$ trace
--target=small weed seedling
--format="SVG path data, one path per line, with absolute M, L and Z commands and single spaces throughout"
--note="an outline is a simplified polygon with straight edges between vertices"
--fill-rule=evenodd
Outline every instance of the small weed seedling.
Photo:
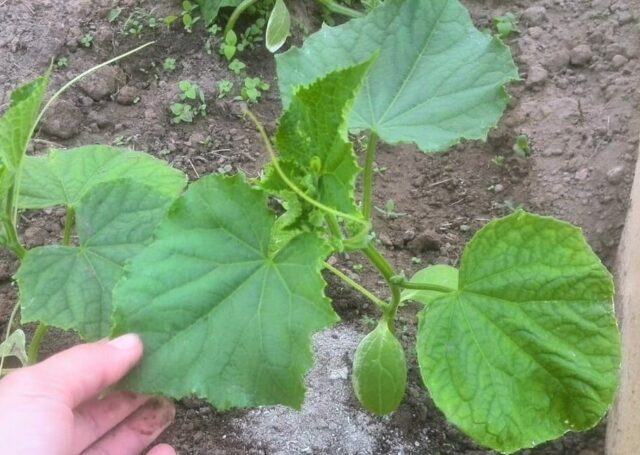
M 190 124 L 196 116 L 206 116 L 206 101 L 203 92 L 198 85 L 185 80 L 179 82 L 178 86 L 180 91 L 179 97 L 181 102 L 171 103 L 170 110 L 173 116 L 172 123 L 176 124 L 185 122 Z
M 216 172 L 220 175 L 226 175 L 230 174 L 233 170 L 233 169 L 232 165 L 228 164 L 225 164 L 217 168 Z
M 250 103 L 257 103 L 261 97 L 263 92 L 269 90 L 270 85 L 258 77 L 248 77 L 244 79 L 244 86 L 242 87 L 240 97 L 237 98 Z
M 65 57 L 61 57 L 57 59 L 56 58 L 54 65 L 54 67 L 58 70 L 66 69 L 68 66 L 68 59 Z
M 246 67 L 246 63 L 245 65 L 241 60 L 235 59 L 229 64 L 229 69 L 238 76 Z
M 200 16 L 195 14 L 198 8 L 198 4 L 194 4 L 187 0 L 186 0 L 181 3 L 182 9 L 181 13 L 182 23 L 186 32 L 191 33 L 195 24 L 200 20 Z
M 124 36 L 130 36 L 138 38 L 141 38 L 145 31 L 146 30 L 154 30 L 158 27 L 159 23 L 152 11 L 149 11 L 142 8 L 135 7 L 120 27 L 120 33 Z M 116 22 L 122 16 L 119 14 L 114 18 L 113 22 Z
M 80 43 L 83 47 L 88 48 L 92 47 L 94 39 L 93 35 L 90 33 L 86 33 L 79 39 Z
M 227 96 L 231 91 L 232 90 L 234 85 L 232 81 L 226 80 L 220 80 L 222 81 L 218 81 L 217 85 L 218 91 L 218 98 L 223 98 Z
M 505 165 L 505 157 L 502 155 L 494 155 L 496 156 L 492 157 L 491 162 L 496 166 L 500 168 L 503 168 Z
M 213 55 L 214 43 L 217 38 L 217 36 L 220 31 L 220 27 L 216 24 L 212 24 L 206 29 L 209 36 L 205 42 L 204 46 L 205 52 L 209 55 Z
M 120 7 L 115 7 L 109 11 L 107 19 L 108 19 L 108 22 L 112 23 L 116 21 L 120 16 L 124 8 Z
M 500 39 L 505 40 L 513 33 L 517 30 L 517 20 L 515 16 L 511 13 L 507 13 L 502 16 L 498 16 L 493 18 L 493 23 L 496 30 L 496 34 Z
M 250 180 L 243 174 L 205 176 L 185 187 L 187 177 L 164 162 L 140 152 L 99 145 L 24 157 L 40 114 L 40 104 L 48 83 L 48 75 L 17 89 L 0 124 L 0 243 L 21 260 L 15 276 L 19 290 L 21 323 L 40 322 L 27 353 L 27 363 L 34 363 L 46 326 L 75 330 L 88 341 L 137 332 L 144 341 L 146 355 L 119 387 L 143 393 L 163 394 L 176 398 L 198 395 L 220 410 L 280 404 L 299 409 L 304 399 L 306 374 L 312 364 L 311 335 L 339 321 L 325 292 L 324 269 L 374 305 L 376 322 L 354 351 L 351 379 L 355 397 L 369 411 L 380 416 L 395 411 L 404 398 L 407 381 L 406 355 L 414 357 L 430 397 L 447 419 L 480 444 L 506 454 L 596 425 L 611 405 L 617 386 L 620 363 L 620 339 L 613 311 L 613 280 L 576 226 L 520 210 L 488 223 L 472 236 L 461 255 L 459 266 L 432 264 L 408 278 L 381 253 L 373 231 L 373 169 L 378 141 L 393 144 L 411 142 L 426 153 L 446 150 L 463 139 L 484 139 L 509 102 L 503 86 L 519 76 L 508 49 L 499 38 L 480 33 L 473 25 L 465 8 L 456 0 L 387 0 L 367 15 L 309 36 L 302 47 L 276 56 L 278 79 L 284 109 L 272 142 L 251 112 L 270 160 L 258 178 Z M 67 210 L 62 244 L 24 249 L 17 232 L 18 211 L 58 207 Z M 386 283 L 385 299 L 365 287 L 351 271 L 343 271 L 328 258 L 342 252 L 367 261 Z M 416 346 L 403 346 L 398 337 L 407 327 L 396 318 L 412 301 L 417 307 Z M 196 85 L 182 81 L 180 101 L 200 111 L 205 99 Z M 348 131 L 368 135 L 364 156 L 356 155 Z M 0 352 L 19 353 L 20 333 L 0 345 Z M 425 90 L 425 79 L 438 91 Z
M 226 61 L 231 61 L 236 53 L 237 49 L 238 40 L 237 39 L 237 35 L 232 30 L 225 34 L 224 40 L 221 44 L 220 49 L 220 53 L 228 60 Z
M 176 59 L 168 57 L 164 59 L 163 66 L 163 70 L 168 73 L 173 73 L 176 69 Z
M 514 153 L 518 156 L 524 158 L 528 158 L 531 154 L 531 150 L 528 136 L 525 134 L 520 134 L 516 139 L 513 148 Z
M 374 207 L 379 213 L 383 215 L 384 218 L 391 219 L 395 219 L 406 215 L 406 213 L 399 213 L 395 211 L 395 203 L 392 199 L 388 199 L 383 208 Z

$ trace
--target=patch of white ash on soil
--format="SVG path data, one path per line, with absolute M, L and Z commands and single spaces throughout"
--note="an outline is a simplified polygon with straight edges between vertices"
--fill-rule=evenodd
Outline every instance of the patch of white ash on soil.
M 313 336 L 313 347 L 315 363 L 306 378 L 307 391 L 302 409 L 298 411 L 283 406 L 269 407 L 252 410 L 234 423 L 240 430 L 240 437 L 248 441 L 262 441 L 270 455 L 282 455 L 295 453 L 367 455 L 377 453 L 378 440 L 383 434 L 386 446 L 399 447 L 391 453 L 403 453 L 401 440 L 385 422 L 387 418 L 377 418 L 361 408 L 352 391 L 350 373 L 353 354 L 363 335 L 349 325 L 341 324 Z

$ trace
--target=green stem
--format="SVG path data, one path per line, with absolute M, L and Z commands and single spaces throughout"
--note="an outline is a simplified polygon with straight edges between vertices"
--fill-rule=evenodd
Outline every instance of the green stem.
M 327 269 L 339 278 L 348 285 L 357 291 L 370 300 L 379 307 L 385 314 L 388 309 L 388 304 L 379 299 L 369 291 L 358 283 L 350 278 L 345 274 L 338 269 L 329 264 L 330 263 L 325 262 L 324 265 Z
M 419 290 L 435 291 L 439 292 L 448 293 L 457 291 L 457 289 L 449 288 L 449 287 L 432 284 L 422 283 L 414 283 L 406 281 L 401 281 L 395 284 L 401 288 Z
M 244 11 L 251 6 L 259 0 L 245 0 L 237 6 L 232 13 L 225 27 L 223 36 L 226 37 L 227 33 L 233 29 L 237 21 Z
M 7 245 L 12 252 L 20 259 L 22 259 L 26 253 L 26 249 L 20 243 L 17 232 L 17 211 L 15 210 L 17 193 L 14 189 L 18 186 L 16 185 L 9 190 L 5 207 L 5 211 L 3 221 L 3 225 L 7 239 Z
M 400 303 L 401 291 L 399 287 L 395 284 L 393 279 L 396 275 L 392 267 L 388 262 L 371 243 L 362 250 L 363 253 L 380 272 L 389 286 L 391 293 L 391 302 L 386 309 L 385 314 L 387 321 L 391 322 L 395 317 L 397 309 Z
M 343 236 L 338 222 L 337 217 L 332 214 L 327 213 L 325 217 L 326 220 L 329 227 L 329 229 L 333 237 L 339 240 L 343 240 Z
M 63 242 L 63 246 L 69 246 L 70 244 L 72 231 L 75 224 L 75 209 L 72 207 L 68 207 L 67 209 L 64 227 Z
M 10 219 L 3 219 L 3 225 L 7 239 L 7 246 L 16 257 L 21 260 L 23 259 L 27 251 L 21 244 L 18 239 L 17 232 L 15 226 Z
M 326 8 L 333 13 L 343 15 L 348 17 L 355 18 L 363 17 L 365 15 L 361 12 L 339 4 L 332 0 L 316 0 L 320 3 Z
M 28 349 L 28 364 L 31 365 L 35 364 L 38 360 L 39 353 L 39 349 L 44 336 L 48 328 L 45 324 L 39 324 L 34 334 Z
M 373 165 L 375 157 L 377 141 L 377 135 L 375 132 L 371 131 L 369 136 L 365 158 L 363 181 L 362 212 L 364 219 L 371 219 L 372 205 L 373 179 Z

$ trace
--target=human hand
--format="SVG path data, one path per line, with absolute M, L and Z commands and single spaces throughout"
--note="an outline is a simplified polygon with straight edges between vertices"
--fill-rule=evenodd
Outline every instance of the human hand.
M 144 346 L 137 335 L 125 335 L 108 342 L 104 341 L 76 346 L 51 357 L 41 363 L 15 371 L 0 381 L 0 430 L 1 452 L 16 455 L 137 455 L 154 441 L 173 420 L 175 409 L 168 400 L 152 398 L 127 392 L 115 392 L 101 399 L 97 397 L 104 389 L 120 380 L 141 358 Z M 175 455 L 175 451 L 168 445 L 162 444 L 153 448 L 147 455 Z

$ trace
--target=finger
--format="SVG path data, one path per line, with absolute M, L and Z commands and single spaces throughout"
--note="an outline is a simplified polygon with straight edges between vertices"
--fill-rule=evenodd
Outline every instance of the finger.
M 36 390 L 57 400 L 61 400 L 72 409 L 87 400 L 96 396 L 100 391 L 121 379 L 141 358 L 143 350 L 142 342 L 138 336 L 130 334 L 121 336 L 107 343 L 101 342 L 79 345 L 57 354 L 34 366 L 22 369 L 14 373 L 16 381 L 21 385 L 14 393 L 24 392 L 28 394 Z
M 80 453 L 103 436 L 105 434 L 119 424 L 147 401 L 149 397 L 128 392 L 116 392 L 102 399 L 97 399 L 86 402 L 74 410 L 74 449 L 72 453 Z
M 170 446 L 166 444 L 160 444 L 149 451 L 147 455 L 176 455 L 176 453 L 174 449 Z
M 169 400 L 157 398 L 152 398 L 130 416 L 120 425 L 114 429 L 86 450 L 82 455 L 137 455 L 154 441 L 171 423 L 175 415 L 175 408 Z

